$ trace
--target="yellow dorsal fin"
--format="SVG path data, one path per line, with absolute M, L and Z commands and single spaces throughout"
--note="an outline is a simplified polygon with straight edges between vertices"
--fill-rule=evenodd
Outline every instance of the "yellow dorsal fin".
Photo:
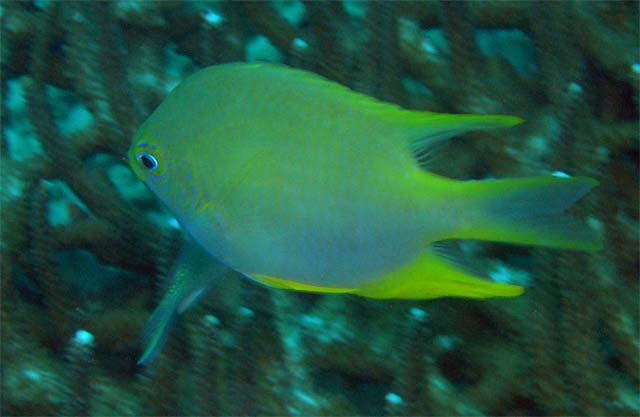
M 297 83 L 297 88 L 305 89 L 310 92 L 311 96 L 324 97 L 321 101 L 334 103 L 338 106 L 343 106 L 355 112 L 359 112 L 381 122 L 390 129 L 385 133 L 389 138 L 409 145 L 416 158 L 420 161 L 420 155 L 424 155 L 433 145 L 450 138 L 471 131 L 513 126 L 523 121 L 518 117 L 506 115 L 458 114 L 437 113 L 424 111 L 406 110 L 395 104 L 380 101 L 372 97 L 357 92 L 314 73 L 281 65 L 265 63 L 258 64 L 239 64 L 249 71 L 256 71 L 262 75 L 269 74 L 270 78 L 285 80 L 290 83 Z
M 358 92 L 315 73 L 283 65 L 268 63 L 258 63 L 254 64 L 239 64 L 248 70 L 264 73 L 271 72 L 274 78 L 280 76 L 290 82 L 298 83 L 301 88 L 307 88 L 320 94 L 324 93 L 335 101 L 373 115 L 390 122 L 400 123 L 409 126 L 421 126 L 425 128 L 430 127 L 440 132 L 453 132 L 451 136 L 466 131 L 513 126 L 522 122 L 521 118 L 508 115 L 458 114 L 439 113 L 404 109 L 398 105 L 380 100 Z
M 457 269 L 453 265 L 438 257 L 433 253 L 425 253 L 414 262 L 390 273 L 358 289 L 354 294 L 365 297 L 381 299 L 429 299 L 441 297 L 460 297 L 482 299 L 496 297 L 514 297 L 523 294 L 523 288 L 519 286 L 493 282 L 470 274 Z

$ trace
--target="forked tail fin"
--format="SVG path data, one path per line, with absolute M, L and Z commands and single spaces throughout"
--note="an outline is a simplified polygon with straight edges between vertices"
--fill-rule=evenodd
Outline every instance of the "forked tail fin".
M 603 243 L 597 232 L 568 214 L 566 210 L 599 183 L 595 179 L 584 177 L 562 178 L 550 176 L 515 179 L 508 179 L 465 182 L 461 184 L 463 195 L 473 212 L 455 236 L 460 239 L 472 239 L 556 248 L 583 250 L 599 250 Z

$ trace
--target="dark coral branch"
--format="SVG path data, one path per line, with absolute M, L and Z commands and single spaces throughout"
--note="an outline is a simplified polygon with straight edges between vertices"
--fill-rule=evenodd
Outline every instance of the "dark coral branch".
M 568 408 L 566 386 L 563 373 L 563 359 L 560 352 L 557 348 L 560 342 L 560 338 L 557 319 L 561 314 L 558 300 L 559 282 L 563 277 L 558 268 L 558 264 L 551 253 L 547 250 L 540 249 L 533 253 L 534 266 L 539 280 L 533 288 L 529 290 L 535 308 L 533 312 L 529 330 L 525 335 L 525 345 L 530 359 L 530 394 L 546 415 L 561 415 L 569 413 Z
M 66 359 L 68 363 L 67 369 L 68 373 L 66 382 L 68 383 L 66 400 L 60 415 L 72 416 L 77 415 L 89 416 L 91 413 L 92 400 L 94 396 L 94 380 L 95 374 L 94 369 L 95 365 L 94 360 L 94 341 L 93 335 L 84 330 L 78 330 L 69 342 L 66 353 Z
M 628 82 L 635 90 L 638 95 L 638 84 L 640 77 L 633 66 L 638 64 L 639 30 L 637 23 L 638 19 L 638 11 L 637 4 L 622 2 L 596 2 L 590 3 L 572 2 L 571 6 L 572 22 L 571 28 L 576 34 L 576 41 L 587 54 L 597 60 L 598 64 L 619 79 Z M 608 23 L 598 16 L 598 9 L 611 9 L 611 16 L 620 16 Z
M 279 333 L 275 325 L 274 308 L 270 293 L 268 289 L 243 282 L 243 293 L 244 305 L 252 307 L 240 307 L 234 331 L 235 337 L 235 346 L 232 354 L 233 364 L 228 370 L 231 376 L 229 398 L 233 402 L 237 402 L 236 408 L 230 412 L 242 416 L 259 415 L 278 415 L 286 412 L 286 399 L 282 393 L 287 391 L 286 378 L 270 379 L 278 375 L 284 375 L 283 362 L 284 351 Z
M 74 308 L 71 298 L 67 296 L 67 289 L 58 268 L 57 262 L 54 257 L 55 253 L 55 242 L 51 237 L 50 228 L 47 217 L 48 211 L 47 205 L 48 199 L 47 191 L 43 183 L 32 193 L 29 208 L 30 217 L 29 232 L 29 256 L 31 265 L 30 275 L 44 294 L 44 298 L 47 305 L 47 318 L 49 325 L 48 329 L 52 332 L 49 336 L 50 340 L 54 347 L 69 337 L 72 325 L 75 321 L 73 315 Z
M 205 315 L 194 327 L 192 339 L 193 371 L 193 380 L 195 385 L 191 410 L 192 415 L 223 415 L 222 405 L 226 399 L 224 395 L 224 383 L 222 372 L 225 360 L 219 321 L 215 316 Z
M 518 28 L 525 31 L 529 29 L 529 22 L 526 17 L 528 6 L 526 2 L 516 1 L 489 0 L 491 1 L 481 1 L 467 2 L 466 6 L 468 9 L 476 28 L 494 29 L 511 28 Z M 398 2 L 400 7 L 399 11 L 401 15 L 419 21 L 422 27 L 429 28 L 436 27 L 440 25 L 442 21 L 438 3 L 434 1 L 430 2 L 419 0 L 417 1 L 408 1 Z
M 474 111 L 472 103 L 478 100 L 482 93 L 482 86 L 481 82 L 483 64 L 480 52 L 475 39 L 475 26 L 469 8 L 469 2 L 457 2 L 441 1 L 443 32 L 446 38 L 450 54 L 451 67 L 454 75 L 454 80 L 460 92 L 458 97 L 461 102 L 472 106 L 469 110 Z M 458 110 L 465 111 L 464 107 Z
M 257 32 L 268 37 L 274 45 L 279 50 L 284 53 L 289 52 L 294 45 L 294 39 L 302 37 L 298 29 L 290 25 L 278 14 L 274 10 L 269 3 L 261 1 L 247 1 L 238 3 L 244 10 L 244 11 Z
M 50 49 L 56 33 L 59 29 L 57 23 L 59 16 L 60 7 L 53 7 L 51 11 L 40 17 L 39 26 L 46 28 L 38 32 L 32 47 L 30 57 L 30 72 L 33 78 L 26 82 L 25 88 L 29 109 L 29 116 L 36 134 L 39 138 L 46 153 L 53 159 L 57 161 L 64 160 L 67 153 L 63 143 L 59 148 L 57 142 L 57 129 L 53 117 L 53 113 L 48 102 L 45 80 L 45 75 L 49 70 L 47 62 L 51 60 Z
M 106 129 L 105 133 L 111 136 L 109 143 L 114 154 L 123 155 L 128 147 L 129 141 L 140 121 L 140 112 L 133 101 L 131 89 L 125 77 L 125 64 L 122 58 L 122 34 L 117 32 L 119 28 L 115 23 L 112 10 L 114 3 L 106 2 L 80 2 L 67 9 L 66 19 L 74 36 L 69 36 L 69 43 L 66 51 L 69 63 L 73 69 L 70 74 L 77 83 L 78 91 L 97 119 L 97 126 L 99 131 Z
M 398 2 L 380 2 L 369 2 L 365 24 L 365 29 L 368 36 L 365 50 L 361 57 L 362 76 L 357 85 L 361 91 L 382 100 L 399 104 L 404 104 L 405 100 L 403 88 L 400 79 L 402 74 L 398 47 L 399 39 L 398 17 L 397 12 Z
M 432 402 L 429 384 L 429 371 L 433 364 L 433 334 L 429 327 L 429 318 L 426 312 L 414 307 L 407 316 L 404 333 L 401 338 L 403 344 L 401 358 L 400 369 L 394 382 L 393 394 L 387 396 L 387 403 L 386 410 L 391 415 L 404 415 L 433 414 Z
M 311 43 L 310 47 L 311 51 L 303 55 L 299 66 L 316 72 L 339 83 L 352 87 L 354 82 L 353 77 L 353 63 L 349 53 L 345 49 L 345 43 L 343 39 L 348 36 L 355 36 L 355 33 L 346 33 L 347 21 L 340 3 L 336 2 L 323 3 L 314 1 L 306 1 L 304 4 L 308 14 L 309 27 L 307 41 Z

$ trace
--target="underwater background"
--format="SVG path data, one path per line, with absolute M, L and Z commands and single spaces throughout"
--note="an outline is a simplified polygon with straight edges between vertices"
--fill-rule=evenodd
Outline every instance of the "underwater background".
M 638 2 L 418 2 L 295 1 L 249 2 L 108 2 L 4 1 L 0 3 L 2 104 L 1 179 L 1 415 L 640 415 L 638 211 L 638 99 L 640 75 Z M 601 184 L 575 207 L 574 214 L 604 234 L 604 249 L 596 254 L 462 241 L 456 246 L 492 279 L 526 286 L 520 298 L 490 300 L 376 301 L 347 296 L 319 296 L 271 289 L 237 278 L 205 298 L 178 320 L 161 355 L 149 367 L 135 365 L 142 350 L 139 332 L 162 296 L 183 238 L 175 220 L 131 172 L 123 159 L 136 129 L 177 83 L 201 67 L 231 61 L 274 61 L 309 70 L 374 97 L 410 108 L 453 113 L 512 114 L 526 121 L 512 129 L 463 135 L 441 150 L 433 164 L 441 174 L 461 179 L 562 174 L 595 177 Z

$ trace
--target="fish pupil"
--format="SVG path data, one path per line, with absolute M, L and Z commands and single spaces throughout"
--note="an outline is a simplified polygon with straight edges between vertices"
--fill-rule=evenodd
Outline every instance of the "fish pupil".
M 152 171 L 156 169 L 158 167 L 158 163 L 156 159 L 156 158 L 149 154 L 145 153 L 140 153 L 142 154 L 139 154 L 137 159 L 141 162 L 143 166 Z

